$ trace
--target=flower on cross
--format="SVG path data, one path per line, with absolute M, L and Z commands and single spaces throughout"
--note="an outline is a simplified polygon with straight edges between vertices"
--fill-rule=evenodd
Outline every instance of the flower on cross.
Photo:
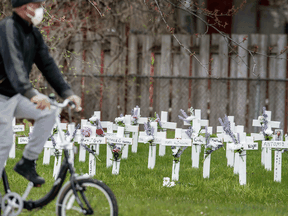
M 92 132 L 91 128 L 87 127 L 83 127 L 85 128 L 81 129 L 81 132 L 82 136 L 86 137 L 90 137 L 92 133 Z
M 191 120 L 195 119 L 195 116 L 193 107 L 192 107 L 189 109 L 190 115 L 189 117 L 184 110 L 180 109 L 181 113 L 182 113 L 183 117 L 180 115 L 178 115 L 179 119 L 180 119 L 192 126 L 193 125 L 193 121 Z
M 131 114 L 132 118 L 131 125 L 138 125 L 138 118 L 139 120 L 138 112 L 138 108 L 140 107 L 136 106 L 137 109 L 134 111 L 134 109 L 131 110 Z

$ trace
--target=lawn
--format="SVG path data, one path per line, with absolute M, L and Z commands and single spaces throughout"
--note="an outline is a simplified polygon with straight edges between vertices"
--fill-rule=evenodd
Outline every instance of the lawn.
M 288 201 L 288 158 L 286 153 L 283 154 L 282 179 L 282 183 L 277 183 L 273 181 L 273 171 L 266 171 L 261 164 L 261 154 L 260 150 L 247 152 L 247 185 L 240 187 L 238 175 L 233 175 L 233 168 L 227 167 L 227 163 L 224 149 L 220 149 L 212 153 L 211 158 L 211 170 L 209 179 L 203 179 L 203 164 L 201 161 L 199 169 L 192 168 L 191 153 L 191 148 L 186 149 L 181 158 L 181 162 L 179 180 L 174 188 L 162 187 L 163 177 L 171 177 L 172 167 L 172 159 L 170 147 L 166 147 L 166 155 L 162 157 L 157 156 L 155 168 L 151 170 L 147 168 L 148 164 L 148 145 L 138 143 L 138 153 L 131 153 L 131 145 L 128 158 L 121 161 L 120 174 L 116 176 L 112 174 L 112 167 L 106 169 L 106 146 L 101 144 L 99 159 L 102 160 L 97 162 L 96 178 L 106 183 L 113 191 L 117 199 L 119 211 L 119 215 L 172 215 L 176 216 L 197 215 L 270 215 L 288 215 L 288 208 L 286 204 Z M 45 178 L 46 182 L 41 188 L 33 188 L 28 199 L 37 199 L 41 197 L 50 190 L 53 184 L 53 173 L 54 157 L 51 157 L 50 165 L 42 165 L 43 157 L 43 152 L 39 158 L 37 168 L 38 173 Z M 13 171 L 13 167 L 21 157 L 24 145 L 17 145 L 16 150 L 16 159 L 8 159 L 6 168 L 11 186 L 12 191 L 16 192 L 22 195 L 27 185 L 28 181 L 17 174 Z M 44 208 L 37 211 L 28 212 L 25 209 L 21 215 L 36 215 L 47 216 L 55 215 L 55 201 Z M 79 162 L 78 153 L 75 157 L 75 165 L 76 171 L 80 174 L 88 173 L 88 162 Z M 169 131 L 168 136 L 170 139 L 174 136 L 173 132 Z M 203 148 L 200 155 L 203 159 Z M 2 185 L 1 192 L 3 194 L 4 190 Z M 86 159 L 88 161 L 88 152 Z

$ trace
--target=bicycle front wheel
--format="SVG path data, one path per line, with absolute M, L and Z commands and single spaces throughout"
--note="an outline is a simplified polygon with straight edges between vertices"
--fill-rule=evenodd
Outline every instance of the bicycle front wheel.
M 87 179 L 76 180 L 82 189 L 76 191 L 84 207 L 88 209 L 87 203 L 89 204 L 94 213 L 89 214 L 85 214 L 82 210 L 75 198 L 71 185 L 68 187 L 60 194 L 58 206 L 56 207 L 59 216 L 66 216 L 74 215 L 72 216 L 85 215 L 97 215 L 118 216 L 118 208 L 116 199 L 113 193 L 109 187 L 104 183 L 94 179 L 87 178 Z

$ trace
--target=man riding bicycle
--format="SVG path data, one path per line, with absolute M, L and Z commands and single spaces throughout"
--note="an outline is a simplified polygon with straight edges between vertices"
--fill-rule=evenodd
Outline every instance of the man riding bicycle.
M 67 98 L 76 104 L 76 111 L 79 111 L 81 104 L 81 99 L 72 92 L 71 88 L 63 78 L 55 62 L 51 56 L 40 32 L 35 26 L 42 22 L 44 10 L 41 6 L 45 0 L 12 0 L 13 11 L 13 15 L 0 21 L 0 120 L 0 171 L 1 177 L 5 161 L 8 159 L 13 140 L 12 121 L 14 117 L 31 119 L 35 120 L 33 132 L 30 137 L 29 142 L 25 148 L 22 158 L 14 167 L 15 171 L 36 185 L 44 184 L 45 180 L 37 174 L 35 166 L 37 160 L 50 134 L 52 128 L 55 123 L 55 110 L 51 110 L 48 97 L 40 93 L 33 88 L 29 80 L 29 76 L 34 62 L 38 68 L 49 83 L 63 99 Z

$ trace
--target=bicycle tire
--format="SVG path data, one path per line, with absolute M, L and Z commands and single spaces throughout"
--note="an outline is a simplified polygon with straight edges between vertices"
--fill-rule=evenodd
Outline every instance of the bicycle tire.
M 85 189 L 84 193 L 86 197 L 94 212 L 93 216 L 94 215 L 103 215 L 118 216 L 118 210 L 117 201 L 115 196 L 112 191 L 107 185 L 100 181 L 90 178 L 85 179 L 77 180 L 78 184 Z M 65 188 L 59 196 L 59 201 L 56 208 L 57 215 L 62 216 L 79 215 L 83 215 L 84 213 L 78 211 L 78 215 L 76 211 L 81 209 L 78 204 L 76 200 L 70 183 L 67 188 Z M 83 201 L 83 198 L 78 191 L 79 198 Z M 91 195 L 93 197 L 87 198 L 87 195 Z M 91 192 L 92 186 L 95 190 Z M 109 205 L 109 212 L 107 209 L 108 203 Z M 71 207 L 72 201 L 73 203 Z M 106 204 L 105 200 L 107 201 Z M 104 201 L 104 206 L 103 204 Z

